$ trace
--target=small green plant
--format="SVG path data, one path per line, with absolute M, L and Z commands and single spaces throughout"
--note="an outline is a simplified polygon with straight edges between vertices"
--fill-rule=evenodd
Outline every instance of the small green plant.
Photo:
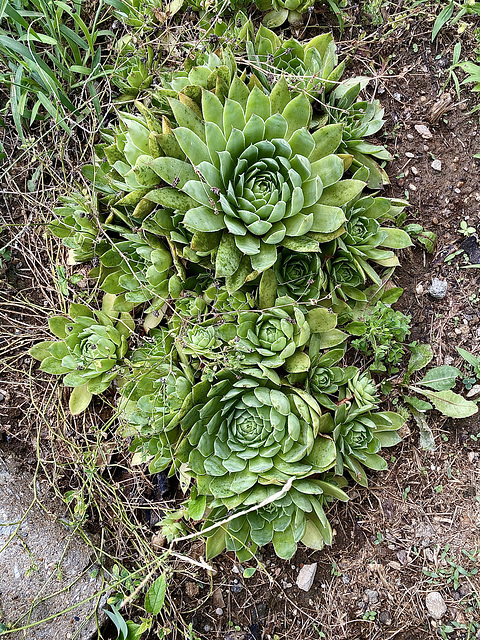
M 439 13 L 435 21 L 432 32 L 432 41 L 434 41 L 441 29 L 447 24 L 451 27 L 459 23 L 458 31 L 462 33 L 468 25 L 460 22 L 463 17 L 470 14 L 480 15 L 480 2 L 476 2 L 473 0 L 466 0 L 462 3 L 455 0 L 451 0 Z
M 384 536 L 383 535 L 379 530 L 376 535 L 376 537 L 374 541 L 374 544 L 377 545 L 381 544 L 384 540 Z
M 41 368 L 45 372 L 56 375 L 64 375 L 64 385 L 75 388 L 70 397 L 70 409 L 73 415 L 83 412 L 89 404 L 94 394 L 103 393 L 119 373 L 119 366 L 128 349 L 127 339 L 134 327 L 132 317 L 127 313 L 115 313 L 111 307 L 112 297 L 105 296 L 102 311 L 92 312 L 87 306 L 80 304 L 71 304 L 69 311 L 70 319 L 63 316 L 52 316 L 49 321 L 50 330 L 61 340 L 41 342 L 30 349 L 30 355 L 42 363 Z
M 467 390 L 471 389 L 476 382 L 480 380 L 480 358 L 472 354 L 461 347 L 456 348 L 461 357 L 468 363 L 470 372 L 474 375 L 467 375 L 463 380 L 464 385 Z
M 438 567 L 434 570 L 422 569 L 423 573 L 429 577 L 428 583 L 432 584 L 445 586 L 447 584 L 452 586 L 454 590 L 458 589 L 463 578 L 469 578 L 477 575 L 478 571 L 477 563 L 478 565 L 479 554 L 478 550 L 469 551 L 462 550 L 463 555 L 467 558 L 468 564 L 473 566 L 464 567 L 460 561 L 450 555 L 450 546 L 447 542 L 439 557 Z
M 364 355 L 373 359 L 370 369 L 375 372 L 386 371 L 391 373 L 399 371 L 397 365 L 401 362 L 406 350 L 405 341 L 410 332 L 410 321 L 411 317 L 393 309 L 380 301 L 371 311 L 364 315 L 361 321 L 356 321 L 346 326 L 353 335 L 361 336 L 352 341 L 352 346 Z
M 475 233 L 476 233 L 476 229 L 473 227 L 469 226 L 466 220 L 462 220 L 460 223 L 460 228 L 459 226 L 458 232 L 466 237 L 468 237 Z
M 371 621 L 375 621 L 377 615 L 377 611 L 373 610 L 367 610 L 363 615 L 363 619 L 366 620 Z
M 451 80 L 453 81 L 458 99 L 460 101 L 460 83 L 457 75 L 455 69 L 460 66 L 461 46 L 461 42 L 457 42 L 455 46 L 453 51 L 452 64 L 448 71 L 448 76 L 442 88 L 442 92 Z
M 425 230 L 422 225 L 415 223 L 404 225 L 403 230 L 408 233 L 411 238 L 423 246 L 428 253 L 433 253 L 437 242 L 437 234 L 431 231 Z

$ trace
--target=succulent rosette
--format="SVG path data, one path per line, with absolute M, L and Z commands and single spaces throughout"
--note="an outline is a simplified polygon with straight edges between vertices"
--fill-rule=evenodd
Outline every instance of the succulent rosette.
M 211 91 L 202 90 L 202 121 L 193 109 L 171 97 L 169 103 L 179 126 L 172 131 L 186 158 L 140 156 L 135 169 L 159 176 L 171 186 L 157 190 L 180 194 L 176 207 L 184 210 L 182 225 L 193 234 L 190 247 L 202 255 L 210 253 L 215 262 L 216 277 L 225 277 L 227 289 L 232 292 L 240 288 L 248 278 L 269 268 L 276 262 L 278 247 L 307 252 L 319 251 L 318 242 L 339 234 L 345 218 L 342 206 L 357 196 L 364 187 L 364 182 L 357 180 L 341 180 L 344 170 L 343 160 L 329 151 L 328 142 L 321 129 L 315 139 L 307 131 L 312 111 L 308 99 L 301 94 L 292 100 L 284 79 L 280 80 L 268 96 L 256 86 L 251 91 L 236 75 L 224 103 Z M 160 202 L 163 198 L 152 193 L 147 196 Z
M 365 196 L 350 204 L 346 209 L 347 220 L 345 224 L 346 233 L 336 240 L 338 247 L 343 251 L 350 254 L 352 262 L 358 270 L 377 284 L 381 284 L 381 278 L 374 269 L 371 263 L 385 267 L 394 267 L 398 265 L 398 258 L 391 249 L 405 248 L 412 245 L 411 240 L 407 233 L 397 228 L 381 226 L 382 220 L 395 218 L 407 203 L 403 201 L 393 201 L 385 198 Z
M 332 295 L 333 299 L 355 300 L 364 301 L 365 295 L 362 290 L 366 280 L 366 276 L 357 266 L 352 260 L 350 255 L 347 251 L 341 250 L 337 250 L 334 257 L 326 261 L 325 268 L 328 275 L 328 288 Z
M 153 307 L 158 309 L 165 301 L 169 294 L 168 282 L 173 261 L 170 251 L 159 241 L 155 246 L 151 246 L 138 234 L 127 234 L 127 238 L 113 244 L 111 248 L 103 254 L 100 260 L 104 269 L 101 274 L 101 288 L 106 292 L 117 296 L 115 303 L 117 309 L 130 310 L 136 305 L 151 301 Z
M 100 203 L 98 198 L 86 192 L 75 192 L 60 199 L 62 204 L 54 209 L 56 219 L 49 223 L 48 230 L 57 237 L 62 239 L 64 244 L 69 250 L 68 264 L 73 264 L 86 262 L 99 257 L 109 248 L 108 242 L 100 238 L 100 226 L 98 218 L 98 211 Z
M 387 411 L 374 412 L 375 406 L 370 399 L 370 392 L 365 405 L 357 403 L 362 400 L 358 397 L 354 397 L 352 391 L 344 386 L 339 389 L 336 411 L 332 414 L 324 414 L 321 427 L 323 432 L 332 434 L 336 447 L 336 454 L 335 473 L 342 476 L 345 470 L 351 475 L 353 479 L 363 486 L 368 486 L 368 481 L 364 467 L 377 471 L 385 470 L 387 466 L 386 462 L 378 453 L 381 448 L 393 446 L 402 440 L 397 433 L 405 421 L 403 417 L 396 413 Z
M 131 448 L 141 461 L 149 461 L 149 469 L 152 474 L 170 468 L 172 474 L 176 469 L 175 452 L 181 432 L 180 421 L 191 406 L 193 385 L 193 375 L 189 369 L 184 367 L 170 367 L 157 367 L 155 373 L 156 377 L 153 381 L 151 393 L 141 396 L 133 406 L 127 409 L 124 415 L 127 419 L 128 429 L 127 433 L 136 433 Z
M 195 100 L 201 97 L 201 89 L 214 90 L 220 94 L 226 95 L 232 79 L 232 75 L 236 70 L 236 65 L 233 57 L 229 49 L 225 47 L 221 57 L 215 53 L 202 54 L 198 55 L 194 62 L 191 58 L 187 58 L 184 71 L 177 71 L 172 74 L 164 73 L 161 78 L 164 89 L 157 91 L 154 95 L 154 99 L 165 97 L 176 97 L 181 94 Z
M 244 365 L 258 364 L 267 368 L 275 368 L 285 365 L 288 371 L 288 359 L 306 344 L 310 336 L 311 331 L 307 320 L 307 316 L 299 307 L 288 304 L 291 299 L 278 298 L 274 307 L 261 311 L 251 311 L 239 313 L 237 319 L 238 324 L 237 333 L 238 341 L 235 348 L 244 353 Z
M 289 251 L 284 249 L 279 255 L 277 260 L 273 268 L 277 282 L 277 291 L 279 296 L 289 296 L 298 301 L 308 301 L 318 299 L 326 285 L 327 279 L 321 265 L 321 259 L 319 254 L 315 253 L 304 253 Z
M 178 453 L 179 459 L 188 464 L 189 472 L 196 478 L 198 491 L 219 498 L 227 498 L 248 490 L 258 482 L 262 484 L 281 484 L 292 476 L 301 477 L 328 469 L 334 462 L 332 443 L 330 439 L 318 434 L 321 411 L 314 398 L 301 390 L 275 385 L 268 379 L 260 379 L 246 376 L 239 380 L 227 372 L 223 372 L 222 378 L 212 384 L 205 405 L 194 407 L 181 424 L 187 432 Z M 310 452 L 314 457 L 307 463 L 303 460 Z
M 211 355 L 213 351 L 219 347 L 221 343 L 217 335 L 215 327 L 210 325 L 205 326 L 199 325 L 195 325 L 187 329 L 187 330 L 182 337 L 183 352 L 186 354 L 193 355 L 197 357 Z
M 359 410 L 366 411 L 376 407 L 380 404 L 380 400 L 376 386 L 368 373 L 361 373 L 358 369 L 354 376 L 349 379 L 347 387 L 351 395 Z
M 246 45 L 248 57 L 254 63 L 253 72 L 259 79 L 264 87 L 270 90 L 275 75 L 281 74 L 285 76 L 295 92 L 305 91 L 307 96 L 311 99 L 318 97 L 325 99 L 329 92 L 336 87 L 345 69 L 345 61 L 339 64 L 334 41 L 330 33 L 320 35 L 303 44 L 292 38 L 284 41 L 272 31 L 261 24 L 258 30 L 254 40 L 247 40 Z
M 215 315 L 219 315 L 226 321 L 231 321 L 236 319 L 236 312 L 249 310 L 253 308 L 255 304 L 253 292 L 248 291 L 238 290 L 230 294 L 224 286 L 217 286 L 214 284 L 205 291 L 204 298 L 211 306 L 212 311 Z
M 70 319 L 63 316 L 53 316 L 49 321 L 50 331 L 61 340 L 41 342 L 30 349 L 30 355 L 41 361 L 41 370 L 56 375 L 64 375 L 63 382 L 65 386 L 74 388 L 70 398 L 70 408 L 73 414 L 81 413 L 88 405 L 94 395 L 103 393 L 120 372 L 120 365 L 128 350 L 127 338 L 135 326 L 130 315 L 126 313 L 119 314 L 112 311 L 112 297 L 108 299 L 108 313 L 99 311 L 93 312 L 83 304 L 71 304 L 69 311 Z
M 244 561 L 252 558 L 257 548 L 272 542 L 276 553 L 280 558 L 290 559 L 296 551 L 299 541 L 311 549 L 322 549 L 325 544 L 331 544 L 333 533 L 324 510 L 325 504 L 335 498 L 346 502 L 349 496 L 340 488 L 346 484 L 342 478 L 323 480 L 306 478 L 295 480 L 287 493 L 257 509 L 230 521 L 226 527 L 221 527 L 207 534 L 206 556 L 210 559 L 225 549 L 235 552 L 240 561 Z M 242 512 L 253 506 L 266 502 L 278 492 L 278 487 L 257 485 L 234 501 L 241 505 Z M 219 501 L 215 501 L 211 504 L 213 508 L 206 523 L 207 526 L 226 517 L 227 508 L 215 505 Z
M 283 25 L 287 19 L 290 25 L 297 26 L 303 24 L 303 19 L 302 15 L 310 9 L 314 4 L 315 0 L 256 0 L 257 7 L 262 11 L 267 11 L 263 21 L 266 26 L 274 28 Z

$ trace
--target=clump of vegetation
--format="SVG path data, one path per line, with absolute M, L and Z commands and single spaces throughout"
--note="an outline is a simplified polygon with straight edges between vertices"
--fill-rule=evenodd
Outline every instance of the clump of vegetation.
M 373 359 L 370 369 L 375 372 L 383 372 L 394 373 L 399 371 L 398 366 L 406 352 L 405 342 L 410 332 L 410 323 L 411 317 L 393 309 L 379 301 L 369 313 L 364 316 L 362 321 L 350 324 L 347 328 L 355 335 L 361 336 L 352 341 L 352 346 L 367 357 Z
M 300 542 L 316 550 L 331 542 L 332 532 L 324 508 L 332 499 L 346 500 L 347 477 L 367 487 L 367 470 L 382 471 L 388 466 L 380 451 L 396 444 L 406 415 L 380 410 L 381 397 L 368 371 L 342 364 L 350 345 L 372 360 L 372 372 L 397 372 L 409 330 L 409 318 L 390 307 L 402 291 L 385 287 L 399 261 L 394 251 L 411 245 L 410 236 L 395 224 L 407 202 L 380 197 L 366 190 L 383 185 L 383 170 L 376 161 L 391 158 L 386 151 L 363 140 L 383 126 L 381 105 L 356 99 L 365 81 L 340 81 L 344 65 L 338 62 L 331 36 L 320 36 L 304 46 L 292 40 L 285 43 L 262 26 L 254 40 L 245 22 L 252 72 L 240 71 L 229 46 L 187 61 L 185 69 L 165 75 L 147 101 L 135 101 L 135 109 L 120 112 L 117 125 L 104 129 L 93 164 L 83 169 L 93 186 L 66 200 L 50 230 L 65 240 L 72 262 L 98 261 L 88 275 L 106 295 L 102 312 L 71 306 L 72 324 L 67 318 L 53 318 L 50 325 L 63 342 L 42 344 L 31 350 L 45 371 L 65 375 L 64 384 L 76 386 L 71 403 L 74 414 L 85 408 L 92 397 L 117 383 L 122 432 L 134 437 L 131 448 L 137 460 L 147 461 L 151 472 L 181 473 L 191 490 L 182 508 L 165 516 L 164 533 L 172 543 L 189 521 L 199 522 L 207 537 L 207 559 L 228 548 L 241 559 L 251 558 L 258 547 L 272 541 L 278 556 L 290 559 Z M 426 376 L 413 390 L 429 397 L 438 409 L 456 397 L 449 383 Z M 128 337 L 135 329 L 132 316 L 144 327 L 143 345 Z M 462 415 L 474 412 L 477 406 L 458 398 Z M 301 84 L 289 84 L 284 75 L 302 71 Z M 312 80 L 320 70 L 320 85 Z

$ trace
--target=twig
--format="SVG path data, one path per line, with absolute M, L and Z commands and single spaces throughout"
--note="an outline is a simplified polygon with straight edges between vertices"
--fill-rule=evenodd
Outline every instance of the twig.
M 173 544 L 191 539 L 204 534 L 220 527 L 239 517 L 241 517 L 249 513 L 257 510 L 273 502 L 281 497 L 291 489 L 294 479 L 293 475 L 286 483 L 280 491 L 266 499 L 257 505 L 255 505 L 246 510 L 239 513 L 234 513 L 222 521 L 198 532 L 195 532 L 187 536 L 174 539 L 171 544 Z

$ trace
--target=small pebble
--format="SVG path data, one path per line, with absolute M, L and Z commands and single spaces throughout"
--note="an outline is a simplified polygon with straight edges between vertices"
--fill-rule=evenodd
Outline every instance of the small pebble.
M 415 191 L 417 190 L 417 187 L 413 184 L 411 182 L 408 186 L 410 190 Z
M 5 398 L 5 397 L 1 392 L 0 394 L 0 402 L 3 402 Z
M 426 605 L 428 612 L 432 618 L 436 620 L 440 620 L 444 615 L 448 611 L 444 600 L 441 594 L 436 591 L 434 591 L 427 594 L 426 599 Z
M 442 299 L 446 296 L 447 290 L 448 285 L 446 280 L 441 280 L 437 278 L 433 278 L 430 286 L 428 291 L 431 296 L 436 299 Z
M 413 134 L 409 134 L 411 133 L 407 134 L 407 139 L 410 141 L 414 140 L 414 138 Z
M 370 605 L 378 603 L 379 598 L 378 596 L 378 592 L 374 590 L 366 589 L 365 591 L 365 595 L 368 599 L 368 601 Z
M 480 385 L 476 384 L 478 385 L 475 385 L 470 389 L 466 395 L 467 398 L 469 398 L 477 396 L 479 393 L 480 395 Z
M 215 611 L 216 615 L 221 616 L 223 615 L 223 609 L 221 608 L 217 608 Z
M 234 578 L 233 583 L 230 587 L 231 592 L 234 593 L 238 593 L 242 590 L 242 586 L 236 578 L 235 580 Z
M 433 135 L 427 126 L 423 125 L 419 124 L 421 125 L 415 125 L 415 129 L 420 135 L 423 139 L 427 140 L 433 138 Z
M 411 170 L 412 174 L 416 176 L 420 173 L 419 172 L 417 168 L 413 166 L 412 165 Z
M 386 626 L 391 625 L 392 621 L 392 619 L 389 611 L 381 611 L 379 614 L 379 621 L 383 624 L 388 625 Z
M 431 167 L 436 171 L 439 171 L 439 173 L 442 169 L 442 164 L 440 160 L 436 159 L 431 163 Z
M 417 284 L 416 289 L 416 290 L 417 295 L 420 295 L 424 293 L 424 288 L 422 284 Z
M 304 565 L 300 571 L 297 578 L 296 583 L 299 589 L 303 590 L 307 592 L 309 591 L 313 584 L 317 568 L 317 563 L 312 563 L 314 564 Z
M 455 188 L 454 191 L 455 193 L 460 194 L 461 192 L 459 188 Z
M 405 155 L 408 158 L 413 158 L 416 156 L 411 152 L 406 152 Z

